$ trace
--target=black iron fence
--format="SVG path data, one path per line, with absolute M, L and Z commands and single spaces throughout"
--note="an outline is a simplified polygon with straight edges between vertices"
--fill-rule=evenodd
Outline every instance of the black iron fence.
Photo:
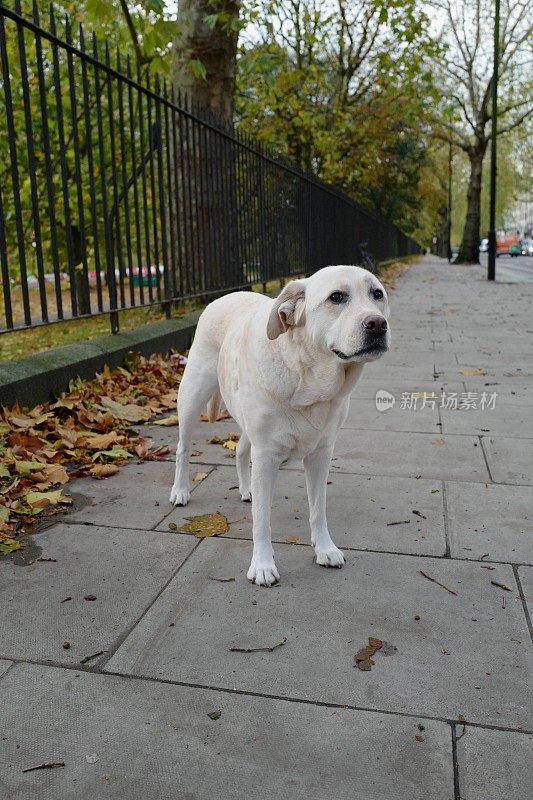
M 108 312 L 113 330 L 118 330 L 118 310 L 161 303 L 169 314 L 175 301 L 266 283 L 272 279 L 310 273 L 327 264 L 358 262 L 360 244 L 364 242 L 377 261 L 417 253 L 418 245 L 393 225 L 365 211 L 342 192 L 291 166 L 241 133 L 198 111 L 157 76 L 143 75 L 117 53 L 112 59 L 107 45 L 99 44 L 94 34 L 87 40 L 81 25 L 74 31 L 68 19 L 57 22 L 53 10 L 42 23 L 36 0 L 29 15 L 23 14 L 19 0 L 11 8 L 0 3 L 0 264 L 3 285 L 0 332 Z

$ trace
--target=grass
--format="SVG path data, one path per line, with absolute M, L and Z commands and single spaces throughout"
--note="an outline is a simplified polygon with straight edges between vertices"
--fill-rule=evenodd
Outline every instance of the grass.
M 47 350 L 60 346 L 88 340 L 111 333 L 108 313 L 104 315 L 82 319 L 73 319 L 37 327 L 18 330 L 0 335 L 0 362 L 22 358 L 28 355 Z M 129 331 L 150 323 L 166 319 L 160 304 L 148 307 L 128 309 L 118 312 L 120 331 Z M 396 278 L 408 269 L 410 264 L 417 260 L 420 256 L 413 256 L 400 261 L 388 262 L 381 267 L 379 276 L 384 285 L 390 288 Z M 198 299 L 184 301 L 172 309 L 172 317 L 179 317 L 204 306 Z M 279 291 L 280 280 L 267 283 L 267 293 Z M 256 291 L 263 291 L 262 283 L 253 286 Z

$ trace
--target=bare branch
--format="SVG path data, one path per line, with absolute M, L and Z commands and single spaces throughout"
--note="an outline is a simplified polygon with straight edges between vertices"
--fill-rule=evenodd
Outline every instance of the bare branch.
M 533 116 L 533 107 L 525 112 L 520 116 L 507 125 L 497 130 L 497 136 L 510 132 L 518 127 L 530 117 Z M 489 134 L 489 140 L 491 137 Z

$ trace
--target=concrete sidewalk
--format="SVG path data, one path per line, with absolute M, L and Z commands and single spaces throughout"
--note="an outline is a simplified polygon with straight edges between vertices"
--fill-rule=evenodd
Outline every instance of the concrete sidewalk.
M 198 426 L 192 472 L 207 472 L 186 509 L 172 509 L 167 502 L 173 475 L 172 461 L 130 465 L 108 481 L 80 480 L 71 485 L 77 510 L 34 538 L 25 564 L 1 560 L 0 713 L 0 798 L 10 799 L 230 800 L 260 795 L 291 800 L 530 800 L 533 796 L 533 740 L 531 612 L 533 601 L 533 352 L 533 285 L 488 285 L 481 268 L 458 267 L 427 257 L 399 279 L 391 297 L 394 349 L 378 364 L 367 366 L 336 448 L 328 495 L 330 530 L 348 559 L 344 570 L 327 570 L 312 563 L 302 465 L 286 464 L 278 478 L 273 525 L 281 584 L 269 590 L 253 586 L 245 579 L 251 553 L 251 509 L 239 501 L 232 453 L 208 440 L 236 429 L 233 421 Z M 202 541 L 174 530 L 187 516 L 218 511 L 229 517 L 230 533 Z M 354 656 L 370 636 L 387 642 L 369 672 L 354 668 Z M 174 446 L 176 428 L 149 427 L 149 436 Z M 26 772 L 27 767 L 60 760 L 65 766 Z M 238 652 L 234 646 L 275 648 L 271 651 Z

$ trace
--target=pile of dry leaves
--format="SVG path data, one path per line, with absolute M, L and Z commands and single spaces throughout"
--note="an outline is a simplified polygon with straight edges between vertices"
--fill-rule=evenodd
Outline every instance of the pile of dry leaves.
M 126 357 L 125 366 L 112 370 L 107 367 L 91 381 L 74 380 L 56 402 L 39 405 L 30 410 L 20 408 L 2 409 L 0 415 L 0 556 L 24 546 L 20 539 L 38 518 L 56 513 L 72 501 L 61 489 L 71 478 L 87 475 L 100 479 L 114 474 L 127 459 L 152 460 L 164 457 L 169 451 L 169 447 L 154 447 L 153 442 L 130 428 L 132 423 L 144 422 L 176 406 L 177 389 L 186 361 L 182 356 L 154 356 L 148 359 L 131 353 Z

